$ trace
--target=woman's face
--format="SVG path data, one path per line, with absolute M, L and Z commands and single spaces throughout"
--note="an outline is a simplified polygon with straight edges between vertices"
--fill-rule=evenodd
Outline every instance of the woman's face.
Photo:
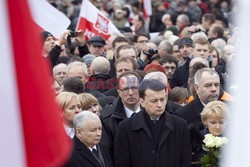
M 77 113 L 81 112 L 81 108 L 80 101 L 76 98 L 72 100 L 67 106 L 62 113 L 62 116 L 66 125 L 72 127 L 73 127 L 73 120 L 76 114 L 79 114 Z
M 225 119 L 220 116 L 213 114 L 213 115 L 207 118 L 206 123 L 206 124 L 208 128 L 209 133 L 213 134 L 215 136 L 221 136 L 219 135 L 223 134 L 224 130 L 226 124 Z
M 212 67 L 216 67 L 218 64 L 218 56 L 216 51 L 214 51 L 216 50 L 212 51 L 211 56 L 213 57 L 212 66 Z
M 99 117 L 100 113 L 100 108 L 98 104 L 94 103 L 85 108 L 85 110 L 91 111 L 92 112 L 98 115 Z

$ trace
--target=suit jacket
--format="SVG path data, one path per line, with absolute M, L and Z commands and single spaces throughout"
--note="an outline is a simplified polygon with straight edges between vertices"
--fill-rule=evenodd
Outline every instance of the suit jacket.
M 157 150 L 155 148 L 154 142 L 149 127 L 146 122 L 144 114 L 145 110 L 143 110 L 134 116 L 130 118 L 125 120 L 120 124 L 115 140 L 115 166 L 118 167 L 182 167 L 186 167 L 190 166 L 191 160 L 191 146 L 190 139 L 186 122 L 178 117 L 174 116 L 167 112 L 166 113 L 161 137 L 159 139 Z
M 199 98 L 198 97 L 197 95 L 196 98 L 191 102 L 185 106 L 179 109 L 175 112 L 175 116 L 176 115 L 182 118 L 187 121 L 187 123 L 188 125 L 192 123 L 198 122 L 199 123 L 201 122 L 201 118 L 200 114 L 202 111 L 204 107 Z
M 73 139 L 75 143 L 74 142 L 74 146 L 71 158 L 66 167 L 113 167 L 113 164 L 110 156 L 108 151 L 105 150 L 101 145 L 97 145 L 97 148 L 99 152 L 99 156 L 102 162 L 103 160 L 104 164 L 103 164 L 99 161 L 85 144 L 84 144 L 75 136 Z

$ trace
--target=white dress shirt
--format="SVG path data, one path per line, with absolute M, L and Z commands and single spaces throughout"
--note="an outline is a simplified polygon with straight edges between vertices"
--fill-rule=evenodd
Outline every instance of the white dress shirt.
M 140 105 L 139 105 L 135 112 L 124 106 L 125 111 L 127 118 L 130 118 L 133 113 L 137 113 L 141 110 Z
M 71 128 L 64 124 L 63 123 L 65 131 L 68 136 L 72 139 L 74 137 L 75 133 L 75 132 L 74 128 Z

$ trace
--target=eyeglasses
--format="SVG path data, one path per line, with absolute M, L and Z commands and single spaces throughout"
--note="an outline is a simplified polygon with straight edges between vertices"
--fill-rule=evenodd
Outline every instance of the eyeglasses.
M 127 87 L 123 89 L 121 89 L 119 90 L 126 94 L 128 94 L 130 89 L 133 93 L 138 93 L 138 87 Z
M 140 43 L 147 43 L 149 41 L 147 40 L 143 40 L 139 41 L 136 42 Z

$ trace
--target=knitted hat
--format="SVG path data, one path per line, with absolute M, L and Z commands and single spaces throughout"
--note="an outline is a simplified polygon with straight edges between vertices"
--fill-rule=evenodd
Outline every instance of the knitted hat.
M 187 37 L 186 37 L 179 39 L 178 43 L 178 47 L 181 48 L 181 46 L 186 45 L 188 45 L 192 47 L 193 43 L 192 39 Z
M 41 38 L 43 43 L 44 43 L 46 39 L 50 36 L 54 37 L 51 33 L 47 31 L 43 31 L 42 33 L 41 31 Z

